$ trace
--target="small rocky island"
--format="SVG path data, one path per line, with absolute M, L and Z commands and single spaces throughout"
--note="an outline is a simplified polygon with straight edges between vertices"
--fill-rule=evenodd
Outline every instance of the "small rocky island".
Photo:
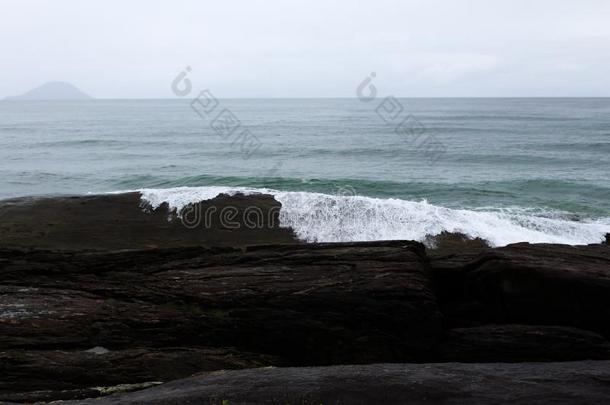
M 34 101 L 57 100 L 89 100 L 93 98 L 86 94 L 71 83 L 60 81 L 55 81 L 51 82 L 48 82 L 41 85 L 20 95 L 6 97 L 5 100 L 10 101 Z
M 160 404 L 341 404 L 466 403 L 470 404 L 605 403 L 610 396 L 610 246 L 604 243 L 582 246 L 520 243 L 498 248 L 454 234 L 441 234 L 424 244 L 411 241 L 301 244 L 275 217 L 281 206 L 271 195 L 223 195 L 197 204 L 197 208 L 233 206 L 240 212 L 254 205 L 272 221 L 259 227 L 227 228 L 215 217 L 207 228 L 187 227 L 165 205 L 153 211 L 141 206 L 139 193 L 124 194 L 12 199 L 0 203 L 0 402 L 57 401 L 99 404 L 135 403 Z

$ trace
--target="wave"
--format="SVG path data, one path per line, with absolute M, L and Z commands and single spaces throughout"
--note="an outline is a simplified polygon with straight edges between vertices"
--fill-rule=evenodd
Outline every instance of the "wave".
M 573 153 L 577 151 L 593 152 L 606 154 L 610 152 L 610 142 L 586 142 L 575 142 L 553 143 L 547 143 L 531 145 L 523 145 L 524 148 L 540 150 L 546 151 L 550 150 L 565 151 Z
M 220 186 L 236 188 L 267 189 L 290 191 L 300 191 L 327 194 L 335 194 L 346 187 L 356 189 L 358 195 L 383 199 L 394 198 L 410 201 L 420 201 L 424 199 L 435 205 L 451 208 L 478 207 L 493 205 L 497 207 L 543 207 L 551 211 L 566 211 L 584 218 L 591 217 L 610 217 L 610 187 L 590 181 L 573 181 L 546 179 L 523 179 L 462 183 L 449 183 L 414 181 L 409 182 L 387 181 L 347 178 L 305 178 L 273 177 L 273 167 L 252 173 L 248 176 L 229 176 L 197 175 L 178 178 L 160 175 L 133 175 L 112 181 L 111 189 L 124 189 Z
M 92 146 L 113 147 L 119 147 L 123 148 L 134 147 L 142 147 L 144 146 L 149 147 L 153 146 L 166 147 L 173 145 L 170 141 L 161 141 L 147 140 L 146 142 L 122 140 L 120 139 L 74 139 L 72 140 L 61 140 L 37 142 L 30 145 L 24 145 L 28 147 L 43 147 L 47 148 L 60 147 L 88 147 Z
M 573 215 L 563 212 L 519 207 L 472 209 L 456 209 L 430 204 L 426 200 L 414 201 L 391 198 L 385 199 L 353 195 L 353 189 L 342 189 L 335 195 L 301 191 L 284 191 L 262 188 L 209 186 L 205 187 L 181 187 L 165 189 L 141 189 L 142 200 L 154 209 L 166 201 L 170 208 L 178 212 L 188 204 L 211 199 L 222 193 L 232 195 L 237 193 L 250 194 L 272 194 L 282 205 L 280 216 L 280 225 L 292 228 L 300 240 L 311 242 L 332 242 L 394 240 L 400 239 L 424 241 L 428 235 L 437 235 L 444 231 L 462 233 L 472 238 L 482 238 L 495 247 L 517 242 L 579 244 L 599 243 L 610 230 L 610 218 L 574 220 Z

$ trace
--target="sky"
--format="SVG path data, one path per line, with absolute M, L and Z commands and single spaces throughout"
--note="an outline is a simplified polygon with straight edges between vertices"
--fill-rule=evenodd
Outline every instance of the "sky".
M 187 66 L 191 69 L 188 77 L 195 89 L 209 89 L 218 97 L 355 97 L 358 85 L 374 71 L 374 85 L 382 94 L 403 97 L 449 97 L 610 96 L 610 1 L 602 0 L 498 0 L 494 1 L 462 0 L 350 0 L 224 0 L 122 1 L 112 0 L 0 0 L 0 97 L 19 94 L 48 81 L 67 81 L 96 98 L 173 98 L 171 83 Z

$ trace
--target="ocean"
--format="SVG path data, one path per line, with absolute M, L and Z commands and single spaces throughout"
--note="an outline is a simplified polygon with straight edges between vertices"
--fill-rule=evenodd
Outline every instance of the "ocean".
M 496 246 L 522 241 L 575 244 L 598 243 L 610 229 L 610 98 L 508 98 L 402 99 L 366 102 L 356 99 L 221 99 L 213 112 L 207 113 L 205 104 L 184 100 L 0 101 L 0 198 L 39 195 L 78 194 L 142 190 L 144 199 L 154 205 L 166 200 L 177 209 L 190 202 L 215 196 L 218 192 L 271 192 L 283 205 L 280 217 L 283 225 L 293 227 L 299 238 L 309 241 L 338 241 L 424 238 L 447 230 L 485 239 Z

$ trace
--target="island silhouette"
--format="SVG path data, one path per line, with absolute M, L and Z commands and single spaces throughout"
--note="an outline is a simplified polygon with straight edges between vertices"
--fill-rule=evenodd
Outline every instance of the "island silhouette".
M 41 85 L 21 95 L 5 97 L 5 100 L 89 100 L 93 98 L 82 91 L 75 86 L 67 82 L 59 81 L 52 81 Z

